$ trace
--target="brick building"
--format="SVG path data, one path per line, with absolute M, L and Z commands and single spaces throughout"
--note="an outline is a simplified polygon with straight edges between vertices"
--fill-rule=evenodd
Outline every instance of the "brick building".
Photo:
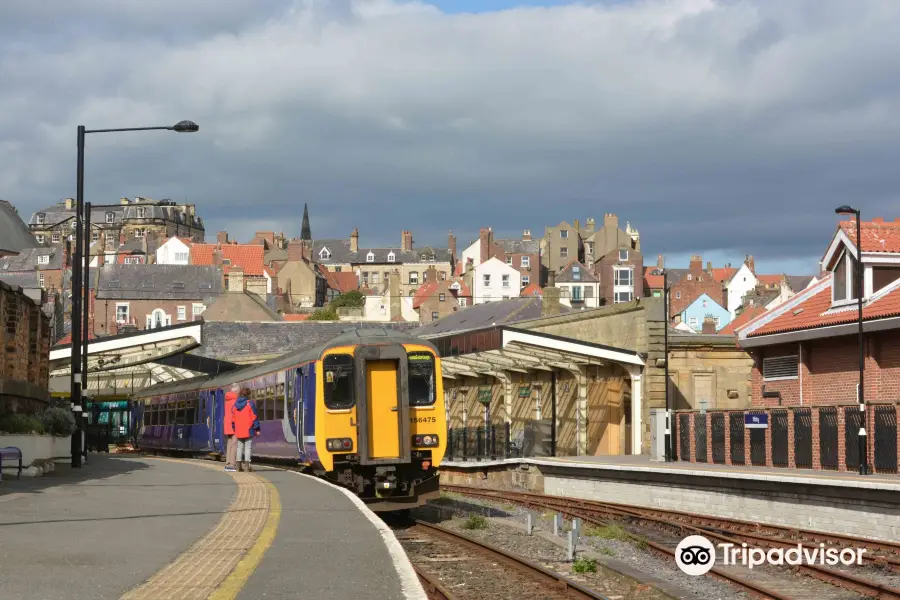
M 532 283 L 541 283 L 541 258 L 540 241 L 532 239 L 531 230 L 524 230 L 521 240 L 513 239 L 495 239 L 492 227 L 480 229 L 479 239 L 463 250 L 456 271 L 456 275 L 461 276 L 465 273 L 467 266 L 476 267 L 492 258 L 496 258 L 520 272 L 521 289 Z
M 419 322 L 423 324 L 429 323 L 449 315 L 464 307 L 472 305 L 472 293 L 462 278 L 454 278 L 443 280 L 437 278 L 436 270 L 426 271 L 426 280 L 424 285 L 420 287 L 413 299 L 412 307 L 419 313 Z
M 821 263 L 827 273 L 812 285 L 781 304 L 737 327 L 738 342 L 752 356 L 751 399 L 753 411 L 769 419 L 766 427 L 744 429 L 744 413 L 726 413 L 719 418 L 725 422 L 718 463 L 854 471 L 859 464 L 858 435 L 862 420 L 857 397 L 859 354 L 855 276 L 859 256 L 854 221 L 841 222 Z M 869 465 L 877 472 L 897 472 L 897 400 L 900 395 L 900 282 L 900 223 L 877 220 L 862 223 L 863 302 L 866 423 Z M 678 422 L 682 459 L 705 460 L 712 455 L 713 439 L 700 444 L 696 432 L 706 424 L 706 416 L 680 414 Z
M 0 278 L 16 275 L 32 277 L 34 284 L 44 290 L 53 291 L 62 290 L 65 272 L 68 266 L 64 247 L 41 247 L 23 249 L 17 254 L 0 257 Z
M 19 288 L 0 282 L 0 412 L 33 412 L 41 408 L 49 399 L 48 385 L 49 373 L 49 352 L 52 335 L 49 318 L 42 309 L 42 302 L 29 297 Z
M 727 305 L 727 296 L 722 283 L 713 275 L 711 262 L 707 264 L 707 268 L 703 267 L 701 255 L 692 255 L 688 269 L 668 269 L 668 276 L 670 289 L 669 306 L 669 317 L 673 318 L 680 314 L 699 297 L 705 293 L 723 306 Z
M 8 201 L 0 200 L 0 257 L 17 253 L 26 248 L 31 248 L 41 244 L 31 233 L 27 225 L 22 221 L 16 208 Z
M 226 284 L 232 268 L 241 267 L 244 287 L 249 291 L 264 297 L 274 291 L 271 277 L 264 267 L 264 246 L 256 244 L 246 244 L 228 243 L 227 238 L 225 243 L 218 242 L 214 244 L 194 243 L 190 245 L 190 264 L 197 266 L 214 266 L 222 269 L 226 280 Z

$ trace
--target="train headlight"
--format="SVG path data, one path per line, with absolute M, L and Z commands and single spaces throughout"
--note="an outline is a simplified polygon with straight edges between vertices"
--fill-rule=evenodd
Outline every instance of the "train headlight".
M 437 447 L 439 444 L 439 439 L 437 435 L 433 434 L 422 434 L 418 435 L 415 435 L 413 439 L 413 445 L 417 447 Z
M 349 438 L 333 438 L 326 440 L 326 450 L 334 452 L 349 452 L 353 450 L 353 441 Z

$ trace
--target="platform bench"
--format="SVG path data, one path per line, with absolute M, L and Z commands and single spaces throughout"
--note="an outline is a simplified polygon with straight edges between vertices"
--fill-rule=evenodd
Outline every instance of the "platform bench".
M 22 453 L 19 448 L 10 446 L 11 447 L 0 448 L 0 480 L 2 480 L 2 469 L 3 461 L 8 460 L 18 460 L 18 469 L 17 478 L 21 477 L 23 467 L 22 462 Z

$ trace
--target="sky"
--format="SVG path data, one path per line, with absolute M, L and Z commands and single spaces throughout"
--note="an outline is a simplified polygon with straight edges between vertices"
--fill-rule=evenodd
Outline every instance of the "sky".
M 502 0 L 445 0 L 433 3 L 393 0 L 146 0 L 46 0 L 5 4 L 0 25 L 0 196 L 14 203 L 25 216 L 75 193 L 76 125 L 98 128 L 165 125 L 189 118 L 201 126 L 197 134 L 162 132 L 88 135 L 85 198 L 95 203 L 116 202 L 120 196 L 166 198 L 196 203 L 211 238 L 220 229 L 245 242 L 259 229 L 299 236 L 303 204 L 308 202 L 314 238 L 346 237 L 358 226 L 361 246 L 399 245 L 401 230 L 412 230 L 417 244 L 445 244 L 452 229 L 463 246 L 489 225 L 500 239 L 561 222 L 613 213 L 639 230 L 646 264 L 665 252 L 669 266 L 685 266 L 691 253 L 720 265 L 754 255 L 758 271 L 813 274 L 837 224 L 833 208 L 849 202 L 869 217 L 898 218 L 900 135 L 900 2 L 885 0 L 850 3 L 840 0 L 614 0 L 573 3 Z

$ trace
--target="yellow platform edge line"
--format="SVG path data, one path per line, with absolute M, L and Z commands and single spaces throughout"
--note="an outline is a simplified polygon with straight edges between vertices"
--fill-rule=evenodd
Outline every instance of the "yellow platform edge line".
M 266 521 L 260 534 L 251 548 L 238 563 L 229 576 L 208 596 L 208 600 L 234 600 L 243 588 L 262 560 L 266 552 L 273 542 L 276 535 L 282 509 L 279 494 L 276 487 L 267 479 L 265 483 L 269 491 L 269 510 Z

